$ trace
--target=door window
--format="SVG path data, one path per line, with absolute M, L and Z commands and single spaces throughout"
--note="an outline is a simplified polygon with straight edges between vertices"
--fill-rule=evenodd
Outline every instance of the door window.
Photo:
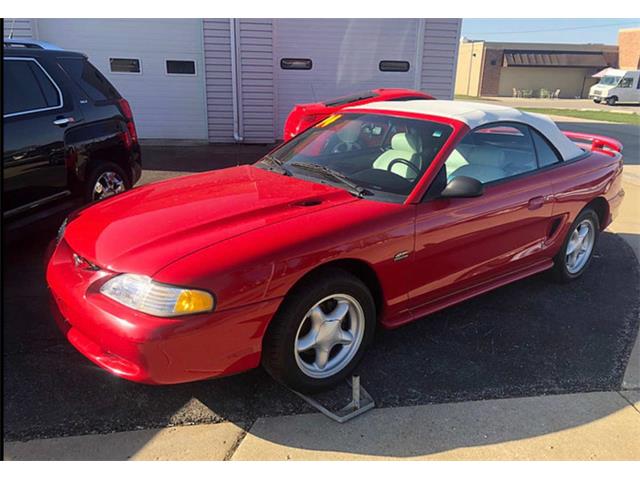
M 629 77 L 624 77 L 620 82 L 618 86 L 620 88 L 631 88 L 632 86 L 633 79 Z
M 3 97 L 4 99 L 3 116 L 9 116 L 26 113 L 57 108 L 62 106 L 60 91 L 40 65 L 33 59 L 4 59 Z
M 446 175 L 448 181 L 458 176 L 465 176 L 474 178 L 485 184 L 525 173 L 537 169 L 536 156 L 532 138 L 527 126 L 514 124 L 495 124 L 477 129 L 467 134 L 445 162 Z

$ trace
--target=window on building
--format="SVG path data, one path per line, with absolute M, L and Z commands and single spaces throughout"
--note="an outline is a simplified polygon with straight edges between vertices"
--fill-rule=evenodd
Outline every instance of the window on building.
M 280 63 L 281 69 L 290 70 L 312 70 L 312 59 L 296 58 L 281 58 Z
M 405 72 L 409 71 L 410 67 L 410 63 L 407 61 L 385 60 L 379 62 L 379 70 L 385 72 Z
M 551 165 L 560 162 L 560 158 L 555 149 L 551 146 L 547 140 L 542 137 L 538 132 L 531 130 L 531 133 L 533 138 L 538 160 L 539 167 L 543 167 Z
M 4 60 L 3 89 L 4 103 L 3 114 L 6 115 L 55 108 L 62 106 L 62 100 L 58 89 L 49 77 L 35 60 Z
M 166 60 L 166 73 L 172 75 L 196 75 L 196 66 L 195 61 L 191 60 Z
M 125 58 L 109 58 L 110 66 L 110 71 L 114 73 L 134 73 L 138 74 L 141 73 L 141 64 L 139 59 Z

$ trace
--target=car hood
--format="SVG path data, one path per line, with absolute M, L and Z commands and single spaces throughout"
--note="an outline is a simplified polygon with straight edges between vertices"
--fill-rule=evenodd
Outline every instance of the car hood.
M 241 166 L 232 168 L 182 177 L 138 187 L 128 192 L 103 201 L 81 211 L 69 221 L 64 236 L 71 249 L 87 260 L 103 268 L 118 272 L 129 272 L 152 275 L 172 262 L 198 250 L 262 227 L 316 211 L 355 201 L 358 199 L 342 189 L 275 173 L 252 166 Z

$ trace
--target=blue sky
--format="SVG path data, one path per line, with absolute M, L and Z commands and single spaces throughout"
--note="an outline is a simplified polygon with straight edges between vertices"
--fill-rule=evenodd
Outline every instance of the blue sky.
M 617 44 L 617 33 L 620 28 L 627 28 L 640 27 L 640 19 L 627 18 L 623 19 L 523 19 L 490 19 L 464 18 L 462 25 L 462 36 L 475 40 L 515 42 L 570 43 L 592 43 Z

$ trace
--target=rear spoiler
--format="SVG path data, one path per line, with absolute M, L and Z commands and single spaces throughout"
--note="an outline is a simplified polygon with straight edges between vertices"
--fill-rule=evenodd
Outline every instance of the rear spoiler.
M 582 144 L 589 144 L 591 151 L 599 150 L 614 151 L 612 152 L 622 153 L 623 147 L 622 143 L 617 140 L 612 138 L 594 134 L 589 134 L 576 132 L 564 131 L 562 133 L 574 142 Z

